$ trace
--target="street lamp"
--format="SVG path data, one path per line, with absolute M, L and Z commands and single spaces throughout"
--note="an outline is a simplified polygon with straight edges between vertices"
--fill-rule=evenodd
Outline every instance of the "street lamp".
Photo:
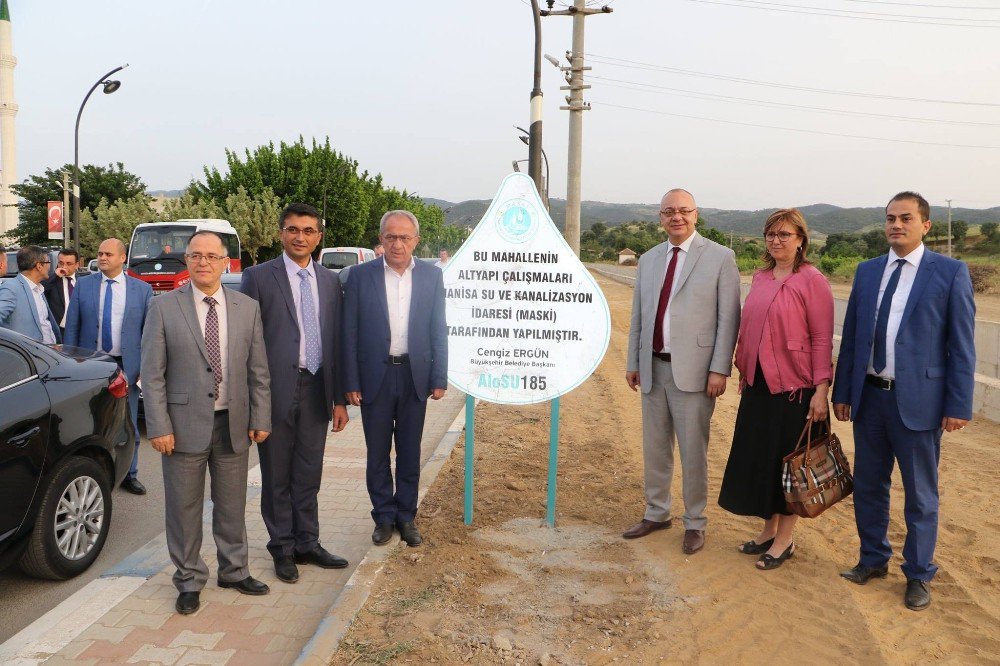
M 545 177 L 539 193 L 547 210 L 549 207 L 548 193 L 549 183 L 549 162 L 546 154 L 543 148 L 539 149 L 545 165 Z M 516 126 L 514 128 L 525 134 L 519 136 L 519 139 L 528 146 L 530 152 L 531 144 L 531 140 L 527 131 L 520 127 Z M 530 158 L 529 160 L 529 168 L 530 166 Z
M 103 86 L 103 94 L 112 94 L 122 86 L 120 81 L 107 79 L 112 75 L 128 66 L 127 63 L 104 74 L 90 89 L 84 98 L 77 115 L 76 119 L 74 141 L 74 163 L 72 201 L 73 247 L 79 254 L 80 244 L 80 182 L 79 159 L 79 134 L 80 122 L 83 110 L 91 95 L 99 86 Z

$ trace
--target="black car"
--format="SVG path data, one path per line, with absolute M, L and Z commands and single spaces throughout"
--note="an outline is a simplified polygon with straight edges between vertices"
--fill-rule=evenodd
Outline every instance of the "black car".
M 10 330 L 0 329 L 0 569 L 18 561 L 24 572 L 37 577 L 62 580 L 87 570 L 102 550 L 110 528 L 112 513 L 112 491 L 126 475 L 133 455 L 134 430 L 128 415 L 127 380 L 114 361 L 106 355 L 76 348 L 44 345 Z

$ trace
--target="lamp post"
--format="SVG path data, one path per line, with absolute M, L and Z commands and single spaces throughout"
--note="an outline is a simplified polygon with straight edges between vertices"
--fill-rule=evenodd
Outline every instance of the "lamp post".
M 72 213 L 73 247 L 78 253 L 80 248 L 80 182 L 79 159 L 79 132 L 81 116 L 85 106 L 91 95 L 99 86 L 103 85 L 103 93 L 112 94 L 121 87 L 120 81 L 107 79 L 112 75 L 129 66 L 126 64 L 115 68 L 102 76 L 90 89 L 84 98 L 76 118 L 74 140 L 74 164 L 72 198 Z
M 546 154 L 543 148 L 539 147 L 539 151 L 544 161 L 545 169 L 545 177 L 540 184 L 539 193 L 547 210 L 549 209 L 549 200 L 548 196 L 549 180 L 549 162 Z M 528 132 L 521 127 L 515 126 L 515 129 L 525 133 L 518 138 L 529 147 L 529 168 L 530 163 L 531 139 Z

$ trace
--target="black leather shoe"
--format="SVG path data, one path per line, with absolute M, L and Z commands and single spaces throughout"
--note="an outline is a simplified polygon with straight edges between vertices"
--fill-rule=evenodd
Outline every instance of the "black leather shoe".
M 317 544 L 312 551 L 305 553 L 295 553 L 294 558 L 295 563 L 302 564 L 313 564 L 322 568 L 333 569 L 338 569 L 348 567 L 348 561 L 325 550 L 321 545 Z
M 288 556 L 280 557 L 274 559 L 274 563 L 275 573 L 278 579 L 286 583 L 296 583 L 299 579 L 299 572 L 292 557 Z
M 907 579 L 907 585 L 904 600 L 906 607 L 911 610 L 918 611 L 926 609 L 931 604 L 931 595 L 929 582 L 922 581 L 915 579 Z
M 883 578 L 887 576 L 888 568 L 888 564 L 878 568 L 863 566 L 860 562 L 852 568 L 841 572 L 840 576 L 856 584 L 863 585 L 873 578 Z
M 175 606 L 176 611 L 180 614 L 187 615 L 194 613 L 200 608 L 200 592 L 181 592 L 178 597 Z
M 145 495 L 147 491 L 144 485 L 136 478 L 125 478 L 120 485 L 121 488 L 134 495 Z
M 393 536 L 394 527 L 393 523 L 381 523 L 377 525 L 372 534 L 372 540 L 375 545 L 383 545 L 389 542 Z
M 218 581 L 219 588 L 229 588 L 234 589 L 243 594 L 248 595 L 259 596 L 268 594 L 270 590 L 266 584 L 249 576 L 239 581 Z
M 416 526 L 414 521 L 405 521 L 397 524 L 401 537 L 407 544 L 408 546 L 413 547 L 419 546 L 422 542 L 422 538 Z

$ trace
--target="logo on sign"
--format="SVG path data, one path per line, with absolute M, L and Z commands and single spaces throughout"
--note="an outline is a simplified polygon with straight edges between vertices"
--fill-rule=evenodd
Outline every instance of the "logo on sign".
M 507 202 L 498 210 L 496 220 L 496 227 L 499 234 L 505 241 L 513 243 L 523 243 L 532 239 L 537 230 L 537 226 L 531 205 L 528 201 L 521 199 L 516 199 Z

